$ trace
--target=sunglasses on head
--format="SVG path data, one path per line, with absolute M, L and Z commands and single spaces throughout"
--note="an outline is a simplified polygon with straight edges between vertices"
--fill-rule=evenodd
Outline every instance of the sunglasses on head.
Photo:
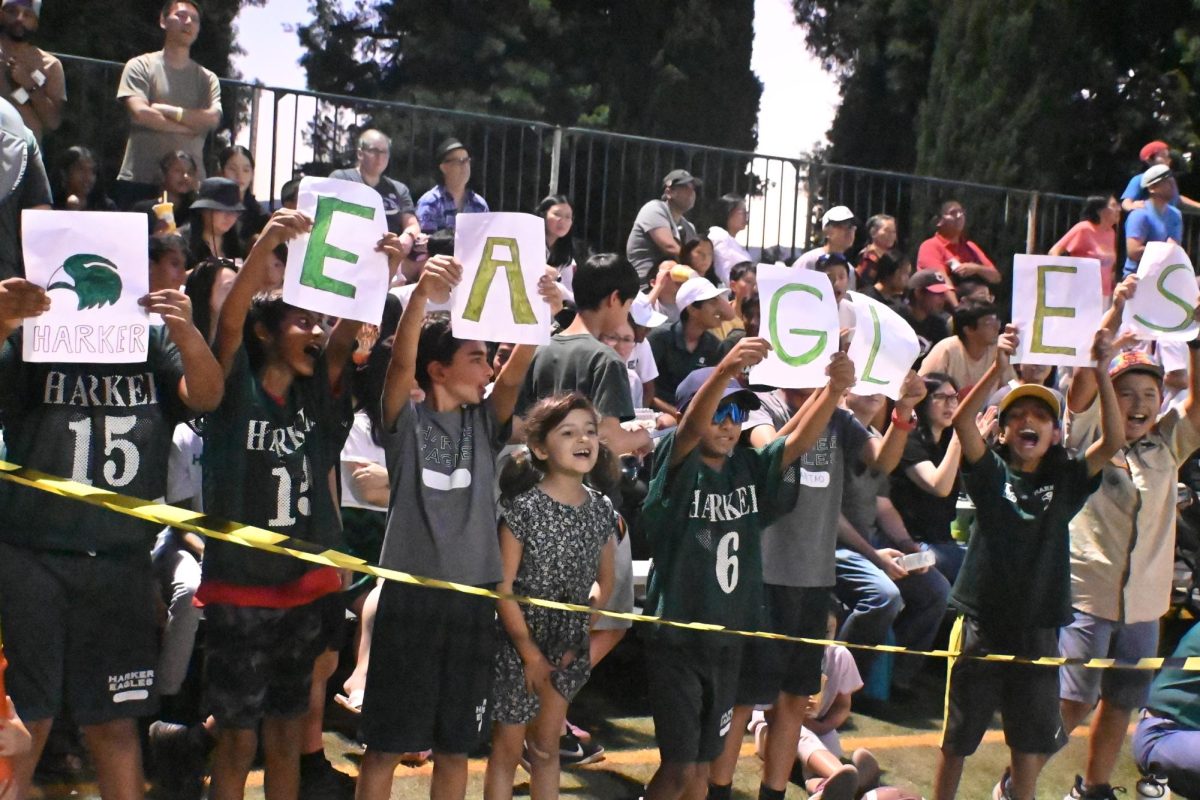
M 735 402 L 726 404 L 719 407 L 713 415 L 713 424 L 720 425 L 727 419 L 736 424 L 743 424 L 748 418 L 748 411 L 744 408 Z

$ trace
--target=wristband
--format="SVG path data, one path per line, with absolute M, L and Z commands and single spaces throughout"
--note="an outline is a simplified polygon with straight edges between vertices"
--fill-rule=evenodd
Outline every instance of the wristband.
M 907 419 L 900 417 L 897 412 L 897 409 L 893 409 L 891 416 L 891 422 L 902 431 L 911 432 L 916 426 L 915 414 L 910 411 Z

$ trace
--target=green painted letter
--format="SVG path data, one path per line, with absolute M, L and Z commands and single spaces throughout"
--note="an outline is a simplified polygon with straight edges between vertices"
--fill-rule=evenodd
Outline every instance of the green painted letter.
M 470 292 L 464 313 L 464 319 L 478 322 L 491 284 L 498 268 L 503 267 L 507 278 L 514 322 L 521 324 L 537 324 L 537 319 L 527 295 L 521 271 L 518 243 L 514 237 L 489 237 L 485 243 L 481 262 Z M 494 250 L 497 245 L 507 247 L 509 252 L 509 259 L 499 260 L 494 257 Z
M 327 243 L 326 239 L 335 213 L 344 213 L 367 219 L 373 218 L 375 210 L 370 207 L 348 202 L 331 196 L 318 196 L 315 218 L 300 276 L 301 285 L 354 299 L 356 292 L 355 286 L 326 275 L 323 270 L 325 260 L 331 258 L 355 264 L 359 261 L 357 255 Z
M 789 329 L 789 333 L 795 335 L 808 335 L 817 337 L 817 343 L 808 351 L 799 355 L 792 355 L 784 349 L 779 339 L 779 319 L 778 315 L 780 300 L 787 294 L 793 292 L 805 292 L 813 295 L 819 300 L 823 300 L 823 294 L 817 289 L 806 284 L 790 284 L 784 286 L 773 296 L 770 307 L 770 316 L 769 337 L 775 352 L 786 365 L 793 366 L 802 366 L 815 360 L 825 346 L 829 335 L 826 331 L 806 329 Z
M 888 381 L 875 378 L 870 374 L 875 361 L 882 344 L 881 329 L 877 311 L 874 305 L 869 305 L 873 329 L 873 344 L 864 369 L 862 379 L 863 383 L 870 383 L 880 385 L 886 385 Z
M 1152 323 L 1138 315 L 1134 317 L 1137 321 L 1149 329 L 1161 332 L 1172 332 L 1185 330 L 1193 321 L 1194 312 L 1187 302 L 1170 291 L 1165 286 L 1168 276 L 1179 270 L 1185 271 L 1191 280 L 1192 272 L 1185 264 L 1176 264 L 1164 268 L 1159 277 L 1156 287 L 1159 292 L 1166 300 L 1182 309 L 1184 313 L 1183 319 L 1179 324 L 1172 327 L 1165 327 Z
M 1076 267 L 1048 265 L 1039 265 L 1037 269 L 1037 291 L 1034 321 L 1034 329 L 1030 352 L 1045 354 L 1057 354 L 1071 356 L 1076 355 L 1076 349 L 1071 347 L 1045 345 L 1044 340 L 1044 325 L 1046 317 L 1075 318 L 1076 310 L 1071 307 L 1055 307 L 1046 305 L 1046 273 L 1057 272 L 1074 275 L 1078 271 Z

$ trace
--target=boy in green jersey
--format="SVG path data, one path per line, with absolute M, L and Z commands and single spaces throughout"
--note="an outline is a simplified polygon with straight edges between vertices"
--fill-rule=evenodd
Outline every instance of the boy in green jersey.
M 761 450 L 738 445 L 742 423 L 759 399 L 735 383 L 733 378 L 765 357 L 771 345 L 762 338 L 742 338 L 717 367 L 694 371 L 677 387 L 676 398 L 684 413 L 679 427 L 659 442 L 650 490 L 643 508 L 643 524 L 656 555 L 647 593 L 646 610 L 664 619 L 720 625 L 732 629 L 759 629 L 762 604 L 761 530 L 779 510 L 774 504 L 785 469 L 813 444 L 824 429 L 845 390 L 854 383 L 854 366 L 844 354 L 835 354 L 828 369 L 829 384 L 793 416 L 781 438 Z M 648 677 L 656 734 L 662 762 L 646 790 L 647 800 L 705 795 L 709 762 L 720 753 L 730 726 L 741 652 L 741 637 L 655 625 L 647 636 Z

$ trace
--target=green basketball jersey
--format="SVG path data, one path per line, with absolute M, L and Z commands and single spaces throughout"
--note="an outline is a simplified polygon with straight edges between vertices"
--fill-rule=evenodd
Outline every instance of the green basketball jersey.
M 672 432 L 661 440 L 655 454 L 655 469 L 640 521 L 653 548 L 654 560 L 647 591 L 646 612 L 663 618 L 716 624 L 737 629 L 758 629 L 762 622 L 762 566 L 761 531 L 776 513 L 774 500 L 780 493 L 784 437 L 761 449 L 737 446 L 720 471 L 705 466 L 698 446 L 678 466 L 669 466 L 676 435 Z M 730 646 L 742 641 L 731 637 L 656 626 L 650 636 L 678 645 L 699 645 L 706 648 Z

